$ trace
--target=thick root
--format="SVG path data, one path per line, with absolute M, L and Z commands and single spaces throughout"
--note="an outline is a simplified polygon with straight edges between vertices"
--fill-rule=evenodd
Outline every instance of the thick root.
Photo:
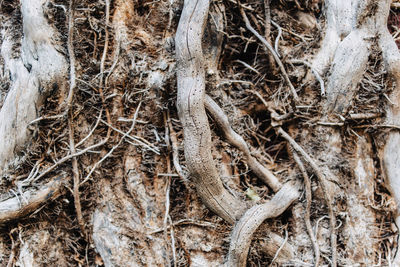
M 176 45 L 178 92 L 177 106 L 180 119 L 182 123 L 184 131 L 184 146 L 186 162 L 192 179 L 196 185 L 197 191 L 203 202 L 208 208 L 230 223 L 234 223 L 241 215 L 244 211 L 246 207 L 244 203 L 229 193 L 224 187 L 221 181 L 211 154 L 211 136 L 210 129 L 204 106 L 205 88 L 205 73 L 203 64 L 204 60 L 202 50 L 201 41 L 209 8 L 209 0 L 198 0 L 196 1 L 185 1 L 184 6 L 176 35 Z
M 48 23 L 44 14 L 46 1 L 41 0 L 27 1 L 21 1 L 21 9 L 23 25 L 23 36 L 21 48 L 21 57 L 17 58 L 13 58 L 13 47 L 14 43 L 11 36 L 6 36 L 1 48 L 1 53 L 4 59 L 6 68 L 10 73 L 12 83 L 11 88 L 1 109 L 0 114 L 0 155 L 0 175 L 5 170 L 7 165 L 14 159 L 15 153 L 23 147 L 28 139 L 30 134 L 28 127 L 29 123 L 37 118 L 37 111 L 47 94 L 52 90 L 63 88 L 67 71 L 67 64 L 63 55 L 57 51 L 57 47 L 53 38 L 56 35 L 54 30 Z
M 282 214 L 299 196 L 299 192 L 297 186 L 287 182 L 271 200 L 263 204 L 254 206 L 247 211 L 236 225 L 232 233 L 231 241 L 230 245 L 229 252 L 225 266 L 236 267 L 241 267 L 246 266 L 247 257 L 253 234 L 262 223 L 267 219 L 276 217 Z

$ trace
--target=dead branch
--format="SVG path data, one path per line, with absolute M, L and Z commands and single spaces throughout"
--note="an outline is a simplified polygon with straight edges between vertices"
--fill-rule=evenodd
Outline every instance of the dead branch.
M 262 223 L 267 219 L 276 217 L 282 214 L 299 196 L 298 187 L 292 183 L 287 183 L 281 188 L 271 200 L 263 204 L 254 206 L 246 211 L 246 212 L 238 222 L 235 227 L 232 233 L 231 241 L 226 263 L 225 266 L 234 267 L 242 267 L 246 266 L 247 257 L 253 234 Z
M 206 95 L 205 102 L 205 106 L 207 110 L 211 116 L 222 130 L 225 137 L 229 143 L 239 149 L 243 153 L 248 164 L 255 174 L 267 184 L 276 192 L 282 187 L 281 183 L 275 175 L 260 163 L 252 156 L 248 146 L 243 138 L 232 129 L 229 122 L 228 118 L 224 112 L 212 98 Z
M 35 191 L 29 190 L 30 191 L 25 191 L 22 195 L 7 199 L 0 202 L 0 224 L 6 223 L 10 221 L 22 218 L 34 212 L 39 208 L 48 202 L 53 200 L 57 198 L 62 194 L 63 190 L 63 186 L 66 181 L 66 175 L 61 175 L 53 179 L 42 187 Z

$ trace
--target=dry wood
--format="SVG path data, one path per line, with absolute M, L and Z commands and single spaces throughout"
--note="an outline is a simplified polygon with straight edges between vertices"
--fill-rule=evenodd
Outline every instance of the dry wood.
M 328 208 L 329 217 L 330 223 L 330 232 L 331 230 L 330 238 L 332 254 L 332 267 L 337 265 L 337 247 L 336 224 L 336 217 L 333 210 L 333 205 L 331 197 L 332 192 L 329 192 L 326 179 L 325 174 L 320 168 L 317 164 L 292 137 L 288 134 L 280 127 L 277 130 L 280 135 L 287 140 L 296 152 L 300 154 L 307 163 L 311 166 L 319 180 L 322 190 L 324 194 L 325 201 Z
M 3 224 L 13 220 L 19 219 L 28 215 L 34 212 L 39 208 L 49 202 L 57 198 L 62 194 L 64 185 L 66 181 L 66 175 L 60 175 L 49 182 L 37 190 L 31 190 L 25 191 L 22 195 L 7 199 L 0 202 L 0 224 Z
M 317 239 L 316 238 L 313 231 L 311 222 L 310 217 L 311 210 L 312 196 L 311 182 L 304 165 L 297 153 L 293 151 L 293 158 L 298 166 L 302 174 L 304 181 L 306 197 L 306 209 L 305 218 L 304 218 L 308 234 L 312 243 L 315 255 L 315 257 L 314 266 L 318 267 L 319 265 L 320 255 L 320 251 Z
M 189 1 L 185 0 L 175 39 L 177 66 L 178 97 L 177 102 L 178 113 L 184 130 L 184 146 L 186 162 L 191 177 L 196 186 L 197 191 L 203 202 L 207 207 L 230 223 L 235 222 L 241 215 L 244 211 L 246 206 L 243 202 L 232 195 L 225 189 L 221 181 L 211 154 L 211 136 L 210 129 L 204 106 L 205 88 L 205 73 L 203 63 L 203 54 L 201 45 L 201 41 L 209 8 L 209 0 L 203 0 Z

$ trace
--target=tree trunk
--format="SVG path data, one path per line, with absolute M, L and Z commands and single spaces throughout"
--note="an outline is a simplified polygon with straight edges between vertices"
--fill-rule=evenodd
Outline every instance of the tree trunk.
M 102 1 L 26 0 L 14 1 L 0 1 L 1 30 L 0 85 L 0 266 L 347 266 L 400 266 L 400 255 L 397 251 L 400 220 L 400 111 L 400 54 L 396 43 L 400 27 L 397 2 L 388 0 L 263 1 L 209 0 L 108 0 Z

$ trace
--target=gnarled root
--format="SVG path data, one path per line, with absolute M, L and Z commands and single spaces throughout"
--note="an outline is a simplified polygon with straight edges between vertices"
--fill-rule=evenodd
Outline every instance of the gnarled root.
M 179 116 L 183 126 L 184 132 L 184 148 L 186 161 L 190 174 L 196 186 L 197 191 L 203 202 L 208 208 L 230 223 L 234 223 L 243 213 L 246 207 L 245 203 L 231 195 L 224 187 L 221 181 L 211 154 L 211 136 L 210 129 L 204 106 L 205 88 L 205 73 L 203 65 L 203 55 L 201 41 L 209 8 L 209 0 L 202 0 L 190 1 L 186 0 L 184 6 L 178 27 L 175 40 L 176 46 L 177 68 L 178 94 L 177 105 Z
M 291 183 L 285 184 L 271 200 L 263 204 L 255 206 L 246 211 L 246 212 L 236 225 L 232 233 L 231 241 L 230 245 L 229 252 L 225 266 L 236 267 L 241 267 L 246 266 L 247 257 L 253 234 L 262 223 L 264 221 L 269 218 L 273 218 L 282 214 L 299 196 L 299 192 L 297 186 Z
M 1 53 L 4 60 L 6 70 L 10 72 L 10 78 L 12 82 L 10 90 L 0 111 L 0 175 L 4 172 L 15 157 L 17 152 L 22 148 L 29 139 L 30 133 L 28 126 L 30 122 L 37 118 L 37 111 L 42 102 L 51 89 L 58 88 L 63 89 L 65 78 L 67 71 L 67 64 L 63 55 L 57 51 L 57 47 L 54 40 L 55 32 L 53 28 L 49 25 L 45 16 L 45 5 L 43 0 L 25 0 L 21 2 L 21 12 L 23 24 L 23 37 L 21 47 L 21 56 L 16 58 L 11 55 L 15 54 L 12 50 L 15 45 L 12 35 L 6 34 L 1 46 Z

